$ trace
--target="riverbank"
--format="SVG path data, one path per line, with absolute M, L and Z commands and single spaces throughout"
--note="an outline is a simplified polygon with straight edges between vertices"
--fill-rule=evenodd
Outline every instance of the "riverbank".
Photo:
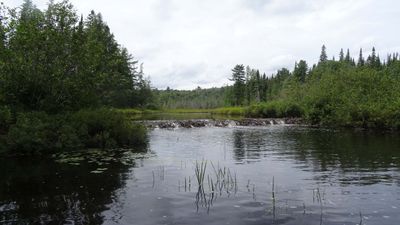
M 129 109 L 118 110 L 133 119 L 140 120 L 141 116 L 137 115 L 152 115 L 161 114 L 165 115 L 170 114 L 180 115 L 189 114 L 209 114 L 212 119 L 224 119 L 224 117 L 236 117 L 241 119 L 246 118 L 262 119 L 269 118 L 279 119 L 286 118 L 301 118 L 302 124 L 318 127 L 330 127 L 355 128 L 391 131 L 396 131 L 400 130 L 399 118 L 399 114 L 396 110 L 386 111 L 368 110 L 361 112 L 356 110 L 348 112 L 341 108 L 336 110 L 332 109 L 319 108 L 318 104 L 310 107 L 288 101 L 271 101 L 266 103 L 252 104 L 254 105 L 239 107 L 226 107 L 211 109 L 167 109 L 151 110 Z M 195 118 L 199 120 L 204 118 Z

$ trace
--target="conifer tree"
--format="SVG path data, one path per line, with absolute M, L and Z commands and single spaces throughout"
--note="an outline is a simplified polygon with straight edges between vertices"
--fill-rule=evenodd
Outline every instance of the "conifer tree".
M 344 55 L 343 48 L 341 48 L 339 55 L 339 61 L 342 62 L 344 61 Z
M 344 62 L 345 60 L 345 62 L 350 64 L 351 62 L 351 58 L 349 49 L 347 49 L 347 53 L 346 54 Z
M 381 63 L 380 58 L 381 57 L 377 56 L 376 51 L 374 46 L 372 49 L 372 52 L 370 56 L 368 56 L 366 63 L 367 66 L 368 64 L 368 67 L 376 69 L 380 69 L 381 67 Z
M 364 57 L 363 59 L 363 55 L 362 48 L 360 48 L 359 58 L 358 59 L 357 66 L 360 67 L 364 66 L 365 62 Z
M 239 65 L 238 63 L 232 70 L 232 78 L 229 80 L 234 81 L 233 90 L 234 104 L 238 106 L 243 104 L 245 87 L 245 83 L 246 79 L 245 74 L 245 69 L 243 65 L 241 64 Z
M 301 60 L 299 62 L 295 64 L 295 67 L 293 73 L 294 76 L 299 82 L 304 83 L 307 75 L 308 70 L 308 66 L 306 62 L 307 61 Z
M 328 57 L 327 56 L 326 49 L 325 45 L 323 45 L 321 51 L 320 58 L 319 62 L 321 63 L 327 61 Z

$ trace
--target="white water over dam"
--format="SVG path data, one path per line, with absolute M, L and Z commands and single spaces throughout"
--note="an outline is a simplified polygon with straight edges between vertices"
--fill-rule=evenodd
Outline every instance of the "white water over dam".
M 273 125 L 296 124 L 300 124 L 303 122 L 297 118 L 267 118 L 265 119 L 250 119 L 228 120 L 202 119 L 186 120 L 165 120 L 143 121 L 139 121 L 147 126 L 147 127 L 152 128 L 170 129 L 179 128 L 183 128 L 206 127 L 225 127 L 248 126 L 266 126 Z

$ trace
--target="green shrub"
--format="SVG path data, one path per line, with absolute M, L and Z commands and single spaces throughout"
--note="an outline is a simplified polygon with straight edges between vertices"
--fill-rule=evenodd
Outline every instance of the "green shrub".
M 222 108 L 219 108 L 211 110 L 212 114 L 230 115 L 233 116 L 241 116 L 245 114 L 245 109 L 242 107 L 226 107 Z
M 318 99 L 317 101 L 312 103 L 308 108 L 307 116 L 305 117 L 312 123 L 310 124 L 315 124 L 334 125 L 337 118 L 336 113 L 335 114 L 336 108 L 331 104 L 330 100 L 322 98 L 323 99 Z
M 261 109 L 262 116 L 268 118 L 277 118 L 280 114 L 280 110 L 278 106 L 274 103 L 268 103 L 264 105 L 263 105 Z
M 7 149 L 17 154 L 32 154 L 52 152 L 63 150 L 72 150 L 81 147 L 80 142 L 74 128 L 66 122 L 65 116 L 50 116 L 43 112 L 31 112 L 17 115 L 16 123 L 11 126 L 7 136 Z
M 284 117 L 289 117 L 296 118 L 301 117 L 304 115 L 304 111 L 302 107 L 299 105 L 295 103 L 285 103 L 281 109 L 281 115 Z
M 76 130 L 78 130 L 79 136 L 84 145 L 84 146 L 92 148 L 105 148 L 128 147 L 145 144 L 146 140 L 146 129 L 142 126 L 132 122 L 122 113 L 116 110 L 106 109 L 100 109 L 96 110 L 82 110 L 76 113 L 72 117 L 72 122 L 74 125 Z
M 157 104 L 153 103 L 149 103 L 145 105 L 145 109 L 152 110 L 159 110 L 160 108 Z
M 59 115 L 49 115 L 43 112 L 36 112 L 22 113 L 17 116 L 15 124 L 11 125 L 8 133 L 6 136 L 6 150 L 16 154 L 34 154 L 51 153 L 59 151 L 63 151 L 76 150 L 84 148 L 125 148 L 147 144 L 147 136 L 146 129 L 142 126 L 137 124 L 133 124 L 124 114 L 110 109 L 100 109 L 98 110 L 82 110 L 76 113 Z
M 246 110 L 246 116 L 253 117 L 275 118 L 290 117 L 299 117 L 303 116 L 304 112 L 304 111 L 298 104 L 290 103 L 292 102 L 276 101 L 272 101 L 266 103 L 249 106 Z

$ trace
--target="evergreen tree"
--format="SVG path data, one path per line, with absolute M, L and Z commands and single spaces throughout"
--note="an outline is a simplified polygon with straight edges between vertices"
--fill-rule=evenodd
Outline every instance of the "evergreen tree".
M 262 102 L 267 100 L 268 84 L 268 78 L 264 72 L 261 78 L 260 87 L 260 101 L 262 101 Z
M 364 66 L 365 62 L 364 57 L 363 59 L 363 55 L 362 48 L 360 48 L 359 58 L 358 59 L 357 66 L 360 67 Z
M 350 64 L 352 60 L 351 59 L 350 52 L 348 48 L 346 54 L 344 61 L 345 61 L 345 62 Z
M 238 63 L 232 70 L 232 78 L 229 80 L 234 81 L 233 90 L 233 92 L 234 104 L 238 106 L 243 104 L 245 87 L 245 83 L 246 79 L 245 74 L 245 69 L 243 65 L 239 65 Z
M 321 63 L 327 61 L 328 58 L 326 52 L 326 48 L 324 44 L 322 47 L 322 48 L 320 56 L 320 58 L 319 62 Z
M 376 58 L 374 66 L 374 68 L 379 69 L 381 69 L 382 65 L 382 63 L 380 59 L 379 54 Z
M 374 46 L 372 49 L 371 60 L 372 64 L 374 64 L 376 60 L 376 51 Z
M 376 69 L 381 69 L 381 64 L 382 66 L 380 59 L 379 55 L 378 57 L 376 53 L 375 47 L 373 47 L 372 50 L 372 52 L 370 56 L 368 56 L 366 63 L 365 63 L 368 67 Z
M 305 82 L 308 71 L 308 66 L 306 62 L 307 61 L 301 60 L 300 59 L 299 63 L 296 63 L 295 66 L 293 73 L 294 77 L 300 82 L 303 83 Z
M 342 48 L 339 54 L 339 61 L 342 62 L 344 61 L 344 53 Z
M 259 70 L 257 70 L 256 73 L 256 102 L 260 102 L 261 100 L 261 93 L 262 85 L 261 76 Z

